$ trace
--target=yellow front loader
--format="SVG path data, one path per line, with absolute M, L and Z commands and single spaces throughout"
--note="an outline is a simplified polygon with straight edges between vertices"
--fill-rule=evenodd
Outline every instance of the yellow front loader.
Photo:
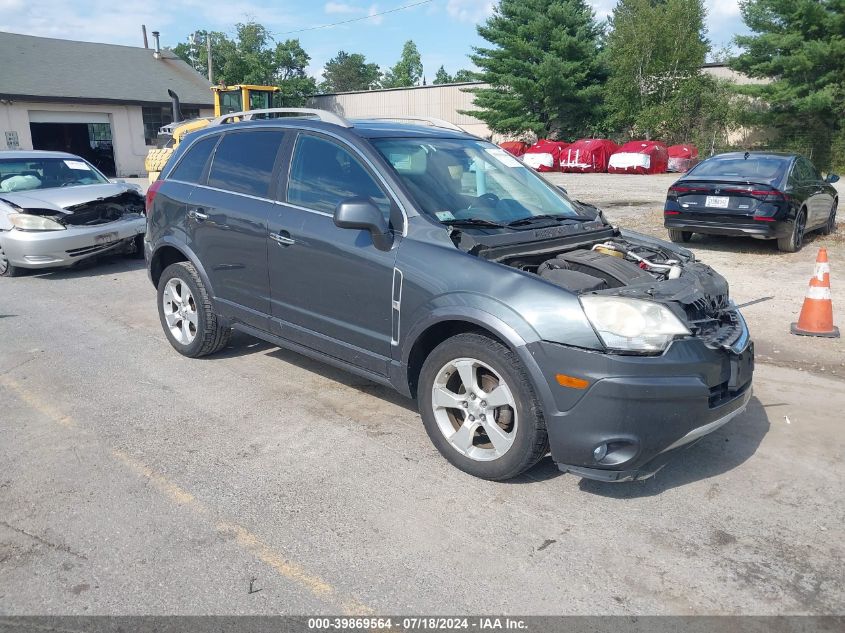
M 168 89 L 173 104 L 174 122 L 162 127 L 159 131 L 156 143 L 157 147 L 149 151 L 144 163 L 151 183 L 156 180 L 167 161 L 186 134 L 206 127 L 215 118 L 229 113 L 272 108 L 274 104 L 274 96 L 280 90 L 277 86 L 243 85 L 229 86 L 211 86 L 214 96 L 214 118 L 201 118 L 185 121 L 181 120 L 178 96 Z

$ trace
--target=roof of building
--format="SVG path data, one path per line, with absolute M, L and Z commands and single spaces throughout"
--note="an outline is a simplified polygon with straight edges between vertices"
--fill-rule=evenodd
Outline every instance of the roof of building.
M 4 32 L 0 32 L 0 57 L 3 69 L 0 73 L 0 98 L 30 99 L 40 101 L 75 101 L 91 103 L 114 102 L 133 104 L 167 104 L 171 102 L 166 91 L 170 88 L 178 95 L 183 105 L 209 107 L 214 103 L 210 83 L 168 49 L 163 49 L 160 60 L 153 57 L 153 49 L 38 37 Z

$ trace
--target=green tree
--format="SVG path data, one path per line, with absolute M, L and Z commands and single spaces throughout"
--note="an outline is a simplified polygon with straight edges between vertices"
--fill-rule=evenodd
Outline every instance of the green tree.
M 399 61 L 385 73 L 382 83 L 383 87 L 388 88 L 416 86 L 421 80 L 423 73 L 423 66 L 421 61 L 421 57 L 416 45 L 412 40 L 408 40 L 404 45 Z
M 767 105 L 757 120 L 780 132 L 782 145 L 811 155 L 814 162 L 823 168 L 845 165 L 845 47 L 845 0 L 745 0 L 741 3 L 742 17 L 752 33 L 734 38 L 742 51 L 731 64 L 733 68 L 755 78 L 768 79 L 770 83 L 741 86 L 744 93 L 760 98 Z
M 307 75 L 306 69 L 310 61 L 310 57 L 301 46 L 298 39 L 292 39 L 277 44 L 272 54 L 273 72 L 273 83 L 280 87 L 280 106 L 300 106 L 304 104 L 307 98 L 317 92 L 317 88 L 315 79 Z
M 205 37 L 211 37 L 213 73 L 214 81 L 225 85 L 250 84 L 279 86 L 281 105 L 292 106 L 301 105 L 307 97 L 316 92 L 316 81 L 305 73 L 310 57 L 302 48 L 298 40 L 288 40 L 275 44 L 268 30 L 262 25 L 252 22 L 236 24 L 236 36 L 234 40 L 219 32 L 198 32 L 194 43 L 181 43 L 173 48 L 175 53 L 203 74 L 208 74 L 205 47 Z
M 459 69 L 452 78 L 455 83 L 478 81 L 477 73 L 466 69 Z
M 453 82 L 453 78 L 445 69 L 442 64 L 437 71 L 434 79 L 433 84 L 448 84 Z
M 381 75 L 378 65 L 374 63 L 367 63 L 364 55 L 356 53 L 350 54 L 342 50 L 326 63 L 323 73 L 323 81 L 319 89 L 324 92 L 342 92 L 372 89 L 378 87 Z
M 530 130 L 541 136 L 573 137 L 587 134 L 599 120 L 602 91 L 605 74 L 599 56 L 599 41 L 601 30 L 586 0 L 501 0 L 491 17 L 482 25 L 478 25 L 478 33 L 492 46 L 475 48 L 471 58 L 478 69 L 477 78 L 489 84 L 489 88 L 473 89 L 478 110 L 471 114 L 484 121 L 496 132 L 517 133 Z
M 609 21 L 610 30 L 606 43 L 606 60 L 611 71 L 607 86 L 608 123 L 612 129 L 624 130 L 637 135 L 658 135 L 664 137 L 674 124 L 675 130 L 689 127 L 700 111 L 689 112 L 689 120 L 678 122 L 668 114 L 686 116 L 683 104 L 702 103 L 699 91 L 707 89 L 711 85 L 701 77 L 701 69 L 710 46 L 705 36 L 703 0 L 619 0 Z

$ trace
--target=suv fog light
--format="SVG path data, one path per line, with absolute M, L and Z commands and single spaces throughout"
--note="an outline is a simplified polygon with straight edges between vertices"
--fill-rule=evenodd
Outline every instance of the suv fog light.
M 608 449 L 607 443 L 602 443 L 594 449 L 593 453 L 595 461 L 600 462 L 606 456 Z

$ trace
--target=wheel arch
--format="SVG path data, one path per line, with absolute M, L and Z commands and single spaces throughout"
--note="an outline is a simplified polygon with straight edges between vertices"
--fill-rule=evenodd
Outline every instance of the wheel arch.
M 412 398 L 416 398 L 420 372 L 425 361 L 431 351 L 444 341 L 459 334 L 473 332 L 485 335 L 501 343 L 513 351 L 525 361 L 523 352 L 526 342 L 521 335 L 508 325 L 488 313 L 474 314 L 472 310 L 461 313 L 435 316 L 409 334 L 401 362 L 405 369 L 405 375 L 401 385 Z M 532 375 L 531 367 L 526 367 Z
M 154 286 L 158 287 L 158 285 L 161 275 L 166 268 L 174 263 L 183 262 L 191 262 L 197 270 L 209 294 L 213 301 L 214 295 L 213 288 L 207 275 L 205 269 L 193 252 L 183 246 L 184 245 L 169 241 L 164 241 L 155 248 L 150 258 L 149 267 L 150 278 Z

